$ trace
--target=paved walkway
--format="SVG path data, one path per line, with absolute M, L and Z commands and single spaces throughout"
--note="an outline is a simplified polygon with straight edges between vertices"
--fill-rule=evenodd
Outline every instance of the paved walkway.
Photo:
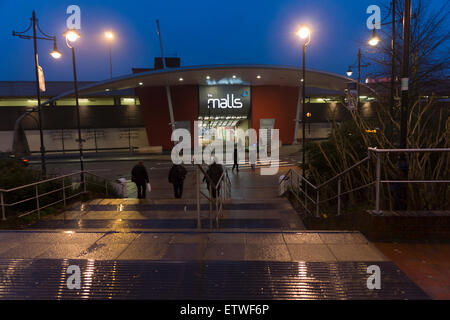
M 349 232 L 245 232 L 228 233 L 224 232 L 131 232 L 127 233 L 73 232 L 42 232 L 32 231 L 14 232 L 2 231 L 0 237 L 0 299 L 107 299 L 111 298 L 122 299 L 427 299 L 427 295 L 359 233 Z M 367 267 L 377 265 L 381 268 L 382 290 L 371 290 L 367 288 Z M 66 283 L 68 278 L 67 269 L 70 265 L 79 266 L 81 273 L 81 290 L 68 290 Z
M 347 232 L 197 232 L 183 230 L 179 232 L 82 232 L 65 231 L 61 232 L 47 231 L 0 232 L 0 258 L 55 259 L 133 260 L 193 260 L 278 261 L 326 262 L 347 261 L 389 261 L 380 252 L 359 233 Z
M 450 243 L 375 243 L 374 245 L 390 259 L 432 298 L 437 299 L 450 300 Z

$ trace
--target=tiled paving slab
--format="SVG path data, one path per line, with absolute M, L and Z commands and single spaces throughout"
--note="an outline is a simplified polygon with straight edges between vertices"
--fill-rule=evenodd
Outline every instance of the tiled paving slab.
M 0 259 L 0 299 L 190 299 L 370 299 L 428 299 L 428 296 L 391 262 L 295 262 L 239 261 L 145 261 L 116 260 L 30 259 Z M 366 285 L 367 277 L 367 267 L 373 264 L 379 265 L 381 272 L 381 290 L 369 290 Z M 71 265 L 78 265 L 81 270 L 81 289 L 68 289 L 66 284 L 68 279 L 67 268 Z
M 58 220 L 50 219 L 48 220 L 42 220 L 33 225 L 30 229 L 69 229 L 73 230 L 80 229 L 127 229 L 131 230 L 136 229 L 197 229 L 197 219 L 91 219 L 69 220 Z M 264 219 L 221 219 L 219 224 L 221 229 L 239 228 L 260 229 L 291 229 L 291 225 L 287 222 L 280 219 Z M 202 228 L 209 228 L 210 224 L 210 219 L 201 219 Z M 213 221 L 213 228 L 215 225 L 215 221 Z

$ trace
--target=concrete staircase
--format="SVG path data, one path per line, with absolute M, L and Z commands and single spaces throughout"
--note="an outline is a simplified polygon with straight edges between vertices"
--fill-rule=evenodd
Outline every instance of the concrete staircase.
M 144 200 L 130 199 L 96 199 L 83 203 L 77 203 L 61 214 L 44 219 L 35 224 L 32 228 L 45 229 L 99 230 L 122 231 L 162 230 L 175 229 L 197 229 L 197 205 L 195 200 L 185 199 Z M 226 200 L 224 204 L 224 210 L 219 223 L 219 229 L 224 230 L 230 229 L 239 230 L 304 230 L 304 225 L 288 201 L 282 198 L 253 200 L 232 199 Z M 205 201 L 201 203 L 201 215 L 202 229 L 210 229 L 211 224 L 209 214 L 209 203 Z M 216 210 L 213 210 L 212 223 L 216 230 L 214 215 Z

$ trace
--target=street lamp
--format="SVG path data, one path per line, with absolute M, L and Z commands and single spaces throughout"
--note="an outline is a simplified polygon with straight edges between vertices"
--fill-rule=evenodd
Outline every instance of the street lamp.
M 368 44 L 373 47 L 377 46 L 380 41 L 380 38 L 377 36 L 375 27 L 373 28 L 372 37 L 368 40 Z
M 347 76 L 350 77 L 352 76 L 353 72 L 351 68 L 351 66 L 349 66 L 349 67 L 346 73 L 347 73 Z
M 302 90 L 302 144 L 302 150 L 303 150 L 302 154 L 303 176 L 306 166 L 305 156 L 306 142 L 306 132 L 305 128 L 306 104 L 305 90 L 306 86 L 306 77 L 305 60 L 306 48 L 309 44 L 311 40 L 311 31 L 309 27 L 305 25 L 301 25 L 296 33 L 299 38 L 303 40 L 302 49 Z
M 104 33 L 106 40 L 107 38 L 109 52 L 110 66 L 110 77 L 112 80 L 112 57 L 111 48 L 111 44 L 114 38 L 114 34 L 110 31 L 106 31 L 105 34 Z
M 33 39 L 34 49 L 35 76 L 36 79 L 37 105 L 40 106 L 41 102 L 40 88 L 39 81 L 39 75 L 40 69 L 38 61 L 37 39 L 43 40 L 54 41 L 54 46 L 53 51 L 49 53 L 53 58 L 58 59 L 61 57 L 61 53 L 58 50 L 56 44 L 56 37 L 45 34 L 40 28 L 36 16 L 35 11 L 33 11 L 32 14 L 31 22 L 27 29 L 22 32 L 18 32 L 12 31 L 12 35 L 18 37 L 22 39 Z M 38 123 L 40 138 L 41 164 L 42 177 L 46 177 L 46 167 L 45 150 L 43 130 L 42 123 L 41 106 L 38 109 Z M 29 35 L 25 34 L 30 30 L 31 27 L 33 31 L 33 35 Z M 41 35 L 37 37 L 37 33 L 36 28 L 40 31 Z
M 61 58 L 62 54 L 61 53 L 57 48 L 56 41 L 56 39 L 54 39 L 54 46 L 53 50 L 49 53 L 54 59 L 57 59 Z
M 63 34 L 64 38 L 65 36 L 67 46 L 71 49 L 72 53 L 73 72 L 74 78 L 74 88 L 77 117 L 78 138 L 77 142 L 79 143 L 79 149 L 80 165 L 82 181 L 84 181 L 83 176 L 84 178 L 83 149 L 82 151 L 83 145 L 83 141 L 81 135 L 80 117 L 79 104 L 78 92 L 77 79 L 76 67 L 75 58 L 75 50 L 73 44 L 81 37 L 79 33 L 74 29 L 67 29 Z

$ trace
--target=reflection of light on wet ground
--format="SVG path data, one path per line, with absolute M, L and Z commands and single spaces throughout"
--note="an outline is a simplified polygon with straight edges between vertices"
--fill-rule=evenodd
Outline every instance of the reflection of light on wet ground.
M 82 274 L 84 279 L 82 282 L 83 286 L 81 290 L 81 298 L 84 299 L 88 299 L 90 294 L 90 291 L 92 284 L 94 276 L 95 266 L 95 260 L 91 259 L 88 259 L 86 269 L 83 271 L 82 269 Z
M 67 268 L 69 267 L 69 263 L 68 259 L 63 259 L 61 265 L 60 274 L 60 278 L 58 282 L 58 287 L 56 297 L 58 300 L 63 298 L 63 294 L 65 289 L 67 289 L 67 279 L 70 275 L 71 274 L 67 274 Z
M 109 294 L 107 298 L 110 299 L 114 298 L 113 297 L 114 288 L 116 283 L 117 267 L 117 261 L 114 261 L 112 268 L 111 275 L 111 282 L 109 285 L 110 294 Z
M 20 261 L 16 261 L 14 260 L 9 263 L 9 264 L 5 272 L 2 273 L 2 277 L 0 279 L 0 299 L 7 296 L 8 292 L 7 288 L 15 287 L 14 286 L 14 275 L 16 271 L 21 269 L 16 267 L 19 265 Z
M 296 285 L 297 289 L 295 295 L 294 294 L 295 299 L 307 299 L 318 298 L 314 296 L 313 295 L 314 291 L 312 289 L 311 283 L 314 283 L 314 277 L 309 277 L 308 274 L 308 268 L 305 262 L 298 262 L 297 264 L 298 268 L 297 272 L 298 278 L 298 282 L 296 282 Z

